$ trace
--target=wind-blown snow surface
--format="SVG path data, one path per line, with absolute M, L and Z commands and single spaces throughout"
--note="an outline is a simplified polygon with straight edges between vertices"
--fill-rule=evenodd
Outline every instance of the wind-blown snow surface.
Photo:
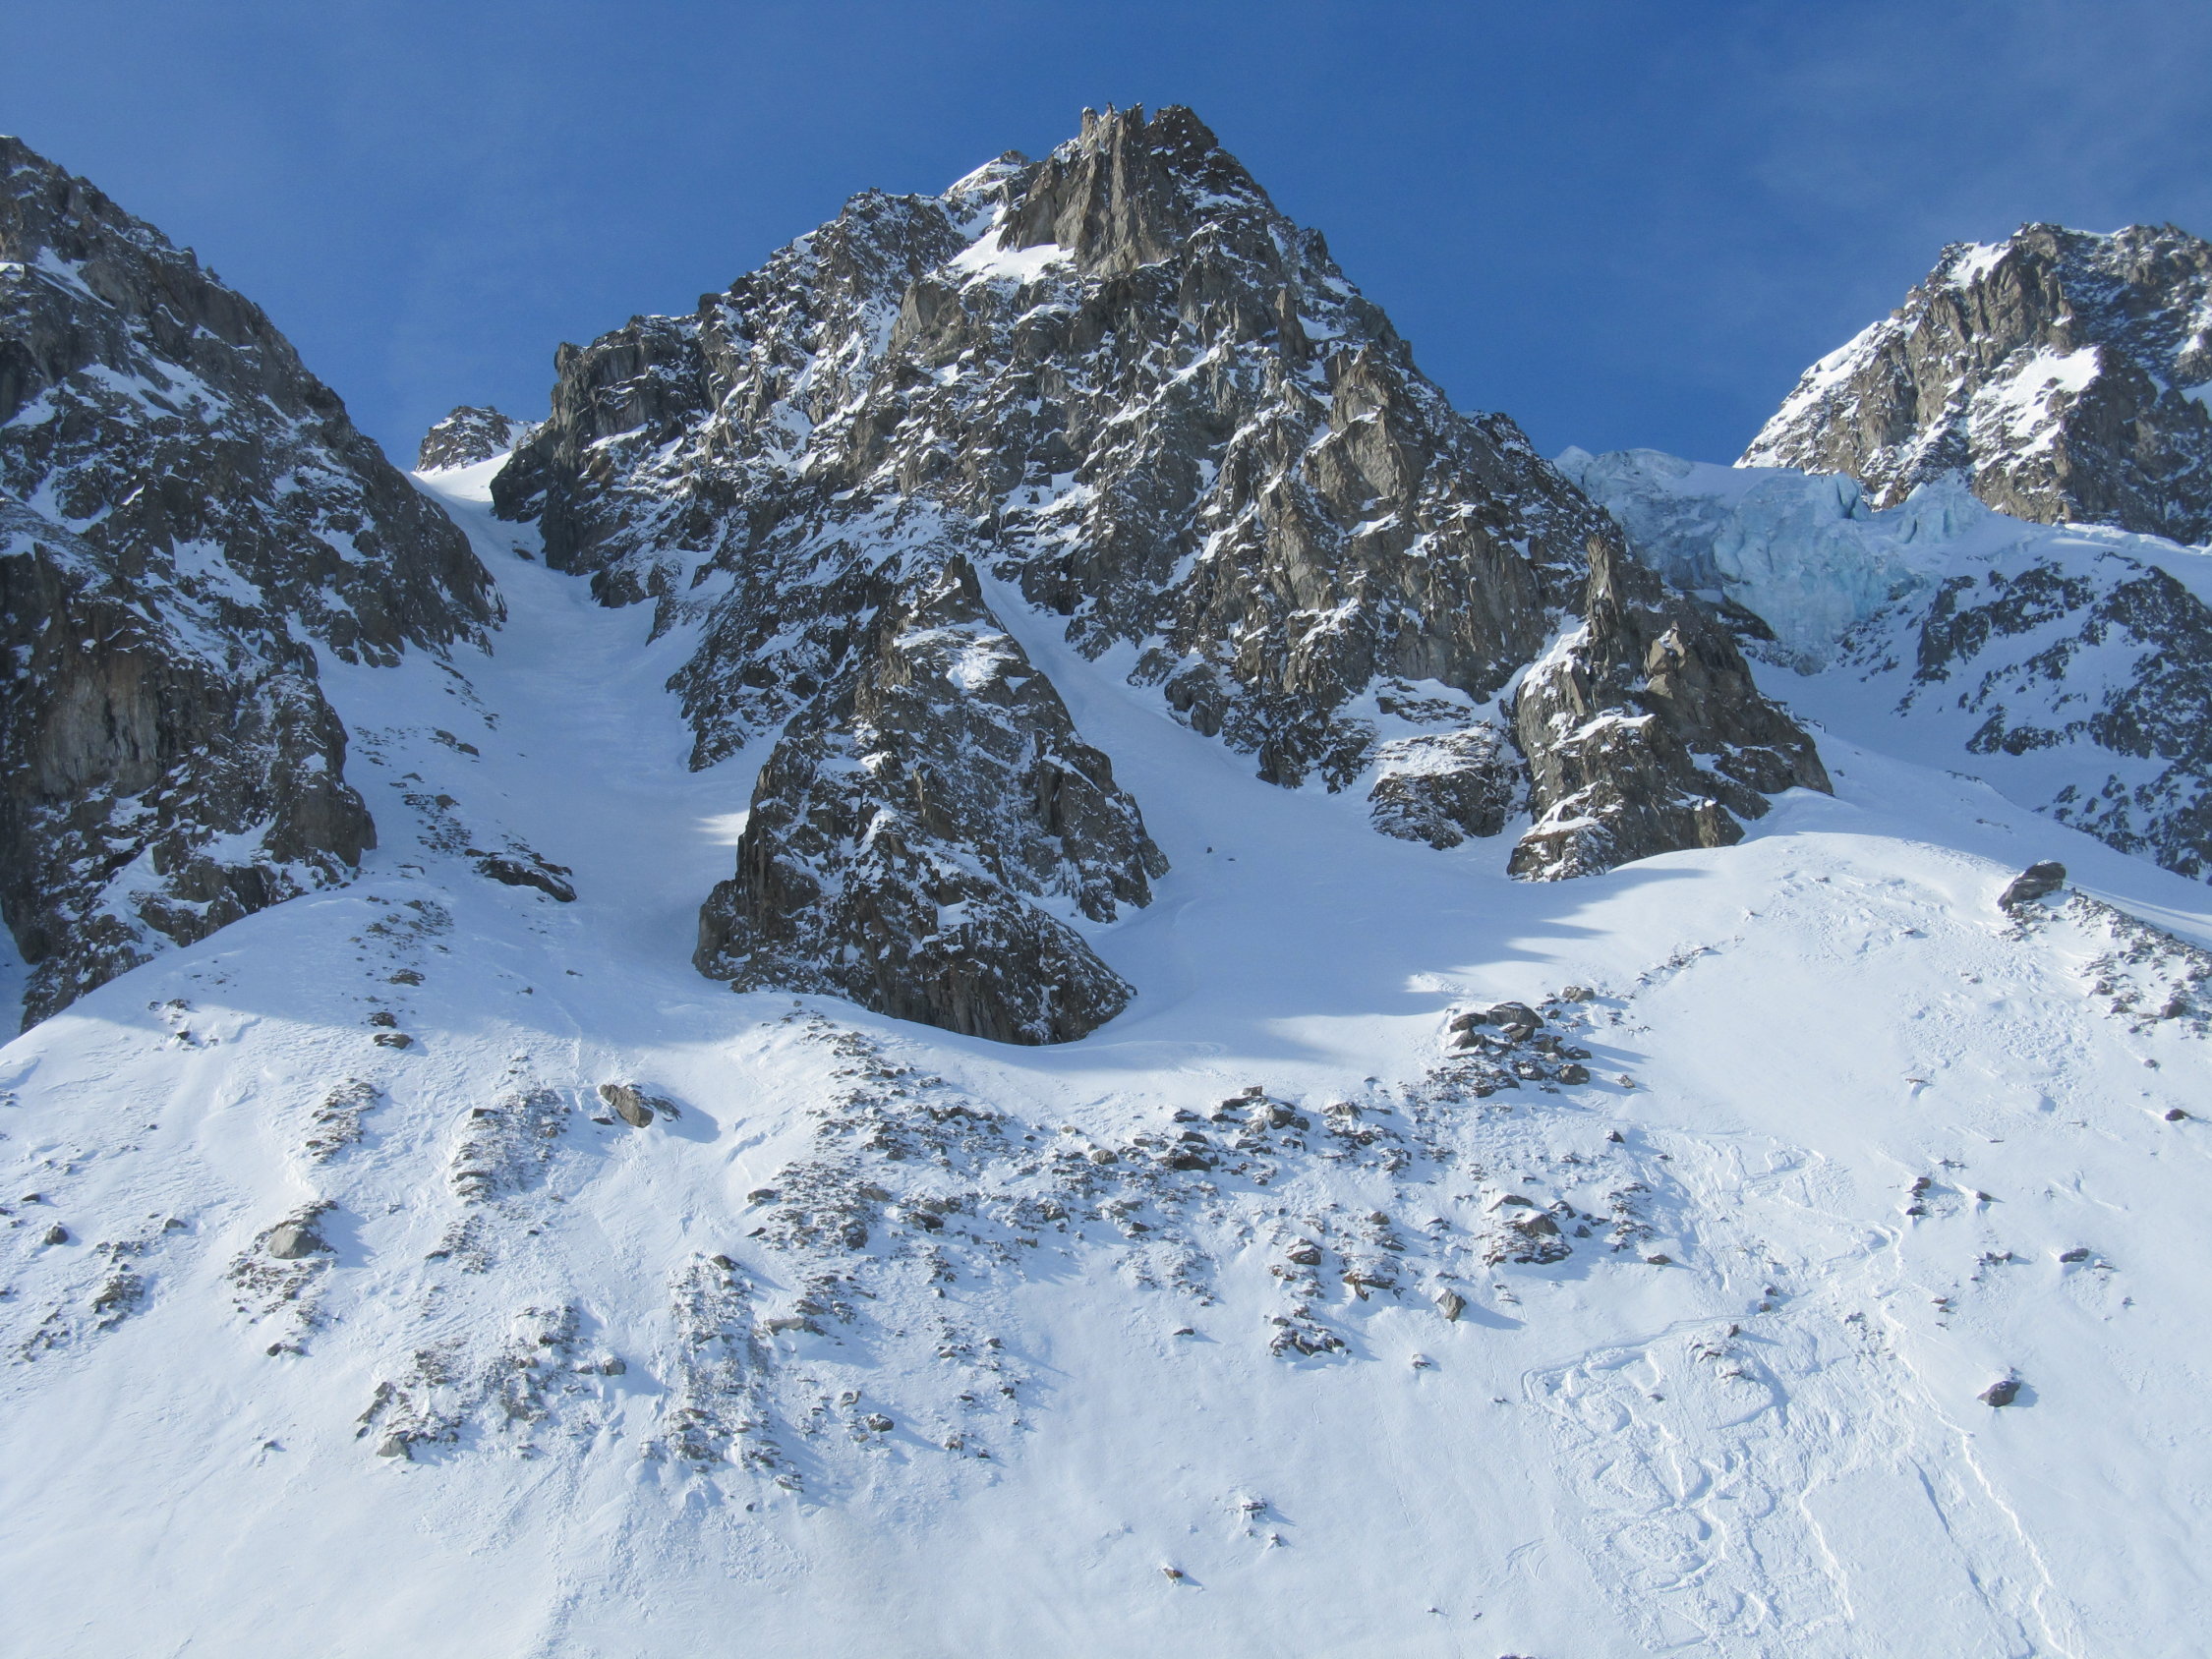
M 491 657 L 325 672 L 384 842 L 354 888 L 293 900 L 122 977 L 0 1051 L 7 1177 L 0 1521 L 10 1643 L 29 1653 L 962 1655 L 2141 1655 L 2193 1649 L 2207 1546 L 2207 1141 L 2205 1046 L 2191 1018 L 2140 1019 L 2186 976 L 2110 915 L 2082 898 L 2014 923 L 1994 898 L 2029 859 L 2061 856 L 2084 889 L 2191 938 L 2212 930 L 2204 889 L 2023 812 L 1980 785 L 1831 742 L 1837 797 L 1786 796 L 1744 843 L 1554 886 L 1505 880 L 1506 837 L 1441 853 L 1373 834 L 1360 802 L 1263 784 L 1000 592 L 993 600 L 1138 801 L 1174 867 L 1152 908 L 1087 934 L 1138 1000 L 1085 1042 L 1020 1051 L 870 1017 L 830 1000 L 728 994 L 687 966 L 698 897 L 725 873 L 760 744 L 701 774 L 665 677 L 689 648 L 525 559 L 480 510 L 484 468 L 437 477 L 498 575 L 510 615 Z M 1589 989 L 1548 1010 L 1595 1077 L 1481 1095 L 1450 1080 L 1448 1008 Z M 476 873 L 508 839 L 570 871 L 574 904 Z M 595 1120 L 601 1082 L 632 1080 L 680 1108 L 647 1129 Z M 1560 1259 L 1512 1261 L 1540 1209 Z M 328 1249 L 273 1254 L 288 1220 Z M 2008 1373 L 2023 1385 L 2003 1410 L 1976 1396 Z M 378 1045 L 379 1010 L 412 1046 Z

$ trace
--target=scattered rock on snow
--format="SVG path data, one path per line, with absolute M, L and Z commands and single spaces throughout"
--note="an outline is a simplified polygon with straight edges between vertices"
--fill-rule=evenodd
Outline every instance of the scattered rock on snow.
M 486 854 L 476 862 L 479 872 L 504 885 L 533 887 L 563 903 L 573 902 L 576 896 L 574 887 L 565 879 L 572 873 L 568 867 L 553 864 L 534 853 L 525 852 L 519 855 Z
M 1993 1408 L 2007 1406 L 2014 1402 L 2022 1384 L 2016 1376 L 2008 1375 L 1992 1385 L 1976 1397 Z

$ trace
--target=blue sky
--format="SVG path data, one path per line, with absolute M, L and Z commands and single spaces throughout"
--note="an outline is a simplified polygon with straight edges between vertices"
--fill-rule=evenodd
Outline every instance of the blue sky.
M 1731 459 L 1806 364 L 1895 305 L 1948 240 L 1997 238 L 2028 218 L 2102 229 L 2148 219 L 2212 234 L 2212 6 L 2201 0 L 1276 0 L 1269 4 L 936 4 L 344 0 L 336 5 L 9 0 L 0 47 L 0 124 L 155 222 L 264 306 L 373 433 L 403 458 L 427 422 L 461 400 L 542 412 L 556 341 L 584 340 L 641 311 L 685 310 L 866 186 L 930 192 L 1009 146 L 1038 154 L 1072 134 L 1083 105 L 1191 103 L 1294 217 L 1323 230 L 1344 269 L 1390 313 L 1425 367 L 1464 408 L 1510 411 L 1545 449 L 1644 445 Z

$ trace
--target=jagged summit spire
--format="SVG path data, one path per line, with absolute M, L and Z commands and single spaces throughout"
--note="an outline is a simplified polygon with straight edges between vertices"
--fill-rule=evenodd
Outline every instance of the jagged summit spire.
M 1272 214 L 1272 203 L 1241 162 L 1222 148 L 1214 133 L 1189 108 L 1171 104 L 1147 118 L 1141 106 L 1099 112 L 1085 108 L 1078 136 L 1055 149 L 1029 180 L 1005 234 L 1005 246 L 1018 249 L 1051 243 L 1071 250 L 1080 267 L 1108 276 L 1167 257 L 1199 222 L 1241 207 Z

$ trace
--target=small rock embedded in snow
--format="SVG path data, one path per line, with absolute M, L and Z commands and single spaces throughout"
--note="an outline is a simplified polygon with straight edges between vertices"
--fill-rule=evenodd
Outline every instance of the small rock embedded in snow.
M 2168 1109 L 2164 1116 L 2164 1120 L 2171 1122 L 2178 1122 L 2187 1119 L 2190 1115 L 2183 1109 L 2177 1107 Z
M 1994 1408 L 2008 1406 L 2015 1401 L 2021 1386 L 2020 1379 L 2008 1376 L 1993 1384 L 1976 1398 Z
M 69 1242 L 71 1236 L 67 1229 L 59 1224 L 55 1224 L 45 1233 L 43 1241 L 46 1245 L 61 1245 Z
M 2033 863 L 2009 884 L 1999 899 L 2001 907 L 2010 910 L 2041 899 L 2063 888 L 2066 880 L 2066 870 L 2063 864 L 2053 861 Z
M 1445 1288 L 1437 1293 L 1434 1299 L 1435 1305 L 1442 1316 L 1448 1321 L 1457 1321 L 1466 1307 L 1465 1299 L 1455 1290 Z

